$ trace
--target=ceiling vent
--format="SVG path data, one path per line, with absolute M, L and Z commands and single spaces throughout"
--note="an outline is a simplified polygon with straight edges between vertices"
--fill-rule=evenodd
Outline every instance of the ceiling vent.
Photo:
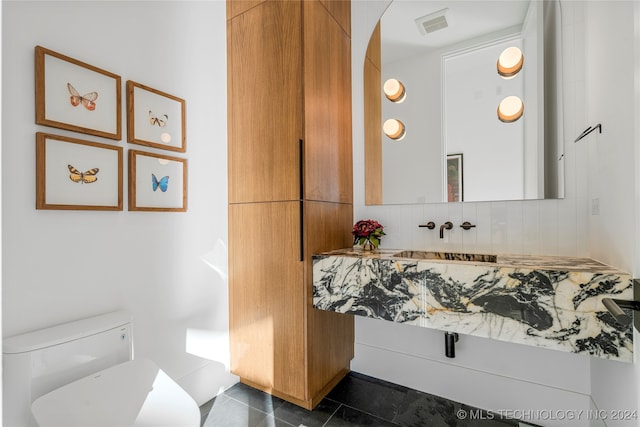
M 448 17 L 450 9 L 446 8 L 441 10 L 424 16 L 416 19 L 415 21 L 421 34 L 424 35 L 449 27 Z

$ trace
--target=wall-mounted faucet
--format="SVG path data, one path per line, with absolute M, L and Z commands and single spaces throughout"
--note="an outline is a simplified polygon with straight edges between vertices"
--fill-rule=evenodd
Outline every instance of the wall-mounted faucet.
M 444 229 L 449 230 L 453 228 L 453 226 L 452 222 L 448 221 L 446 222 L 440 226 L 440 231 L 439 236 L 442 240 L 444 237 Z
M 440 226 L 440 231 L 439 236 L 442 240 L 444 237 L 444 230 L 449 230 L 453 228 L 452 222 L 448 221 Z M 432 221 L 429 221 L 425 224 L 419 224 L 418 227 L 423 228 L 427 228 L 431 230 L 435 228 L 436 224 Z M 465 230 L 467 230 L 476 227 L 476 225 L 466 221 L 459 226 Z

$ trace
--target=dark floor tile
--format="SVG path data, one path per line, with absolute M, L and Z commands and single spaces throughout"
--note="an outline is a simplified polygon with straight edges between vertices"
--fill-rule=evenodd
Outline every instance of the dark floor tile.
M 225 391 L 224 394 L 253 408 L 266 413 L 271 414 L 279 407 L 285 403 L 283 399 L 270 395 L 241 383 L 236 383 L 235 385 Z
M 207 418 L 211 409 L 213 406 L 216 399 L 217 398 L 214 398 L 200 406 L 201 422 L 200 426 L 203 426 L 205 421 Z
M 292 424 L 286 422 L 282 420 L 276 418 L 272 415 L 268 415 L 263 421 L 256 426 L 257 427 L 297 427 Z
M 384 380 L 366 375 L 358 372 L 350 371 L 348 374 L 348 376 L 366 381 L 370 383 L 380 385 L 392 389 L 403 392 L 410 390 L 410 389 L 404 386 L 400 385 Z
M 522 423 L 512 419 L 501 419 L 499 415 L 433 395 L 364 375 L 352 372 L 343 379 L 313 411 L 309 411 L 246 385 L 238 383 L 217 397 L 201 406 L 202 427 L 334 427 L 347 426 L 406 427 L 511 427 L 524 426 L 539 427 L 532 424 Z
M 274 411 L 274 415 L 277 419 L 285 421 L 296 426 L 302 425 L 306 427 L 322 427 L 336 411 L 340 405 L 339 403 L 328 399 L 324 399 L 311 411 L 307 410 L 296 405 L 286 402 Z
M 465 404 L 461 404 L 461 411 L 458 416 L 466 421 L 459 424 L 462 427 L 472 427 L 476 426 L 485 427 L 541 427 L 537 425 L 524 422 L 516 419 L 503 417 L 499 414 L 469 406 Z
M 325 425 L 327 427 L 347 427 L 364 426 L 387 427 L 397 427 L 397 425 L 391 422 L 371 414 L 366 413 L 344 405 L 341 405 L 336 412 Z
M 217 397 L 210 410 L 203 424 L 203 427 L 255 427 L 265 425 L 264 423 L 269 414 L 250 407 L 238 401 L 223 395 Z
M 406 395 L 409 389 L 371 377 L 360 374 L 350 373 L 326 396 L 330 399 L 384 419 L 391 422 L 397 414 Z
M 410 427 L 456 427 L 459 420 L 457 411 L 460 410 L 460 405 L 452 401 L 417 391 L 412 390 L 408 391 L 399 411 L 393 421 L 401 426 Z
M 200 406 L 201 415 L 203 415 L 209 412 L 215 401 L 215 396 L 214 398 Z
M 393 420 L 397 424 L 406 427 L 516 427 L 520 424 L 515 420 L 502 419 L 499 415 L 433 395 L 410 389 L 397 415 Z

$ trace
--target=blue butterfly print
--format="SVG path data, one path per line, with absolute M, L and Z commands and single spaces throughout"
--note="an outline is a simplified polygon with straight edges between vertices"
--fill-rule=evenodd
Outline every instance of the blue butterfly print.
M 162 177 L 159 181 L 157 178 L 153 173 L 152 176 L 152 186 L 154 193 L 159 187 L 162 192 L 166 192 L 168 188 L 168 184 L 169 176 Z

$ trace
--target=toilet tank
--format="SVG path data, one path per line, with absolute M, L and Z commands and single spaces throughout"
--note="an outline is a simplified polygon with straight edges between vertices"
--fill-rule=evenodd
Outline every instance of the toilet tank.
M 131 316 L 127 312 L 119 311 L 67 323 L 3 339 L 3 427 L 26 427 L 34 424 L 30 408 L 32 402 L 39 397 L 66 384 L 96 372 L 132 359 L 132 333 Z

